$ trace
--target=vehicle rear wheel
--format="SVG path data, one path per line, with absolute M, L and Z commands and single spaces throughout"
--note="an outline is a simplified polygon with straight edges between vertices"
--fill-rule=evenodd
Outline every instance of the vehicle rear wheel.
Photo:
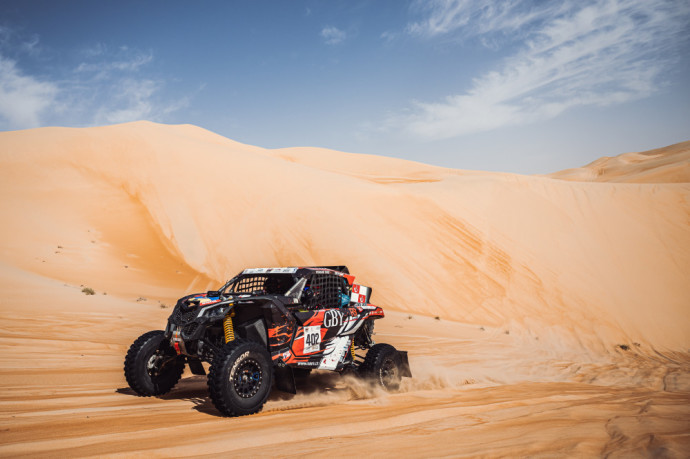
M 153 396 L 162 395 L 170 391 L 180 379 L 185 367 L 184 357 L 178 356 L 166 340 L 163 331 L 157 330 L 148 332 L 139 337 L 130 347 L 127 353 L 124 364 L 124 374 L 129 385 L 139 396 Z
M 225 344 L 215 356 L 211 365 L 208 377 L 209 394 L 214 405 L 224 416 L 239 416 L 253 414 L 261 410 L 270 393 L 273 380 L 273 367 L 270 355 L 264 347 L 256 342 L 236 339 L 229 343 Z
M 396 349 L 392 345 L 382 343 L 377 344 L 370 348 L 363 362 L 358 369 L 359 374 L 363 377 L 371 380 L 389 391 L 398 391 L 402 378 L 401 369 L 402 361 Z

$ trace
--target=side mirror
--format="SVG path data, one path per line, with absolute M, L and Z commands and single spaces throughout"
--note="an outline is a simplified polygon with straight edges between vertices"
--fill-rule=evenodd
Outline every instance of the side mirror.
M 206 296 L 210 298 L 211 297 L 218 297 L 220 296 L 220 292 L 218 291 L 207 291 Z

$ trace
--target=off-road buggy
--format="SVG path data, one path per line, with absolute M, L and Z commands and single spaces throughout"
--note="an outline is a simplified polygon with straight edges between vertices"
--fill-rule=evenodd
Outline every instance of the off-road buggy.
M 372 289 L 355 283 L 346 266 L 247 269 L 224 284 L 219 290 L 186 296 L 179 299 L 169 318 L 165 331 L 156 330 L 145 333 L 131 345 L 124 362 L 125 377 L 130 387 L 140 396 L 162 395 L 171 390 L 180 379 L 186 363 L 194 375 L 206 375 L 202 362 L 209 362 L 208 384 L 211 401 L 223 415 L 236 416 L 256 413 L 261 409 L 274 385 L 280 390 L 296 394 L 295 376 L 305 376 L 312 370 L 330 370 L 338 372 L 353 372 L 389 390 L 397 390 L 403 376 L 411 377 L 407 354 L 388 344 L 375 344 L 372 339 L 374 320 L 385 317 L 382 309 L 369 303 Z M 355 354 L 357 350 L 367 351 L 365 357 Z

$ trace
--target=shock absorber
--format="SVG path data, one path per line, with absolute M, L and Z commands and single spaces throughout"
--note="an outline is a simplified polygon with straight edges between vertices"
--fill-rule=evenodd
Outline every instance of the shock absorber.
M 225 343 L 229 343 L 235 339 L 233 323 L 232 317 L 235 315 L 234 311 L 229 311 L 225 316 L 223 320 L 223 324 Z
M 355 355 L 355 348 L 354 337 L 351 342 L 351 356 L 354 361 Z

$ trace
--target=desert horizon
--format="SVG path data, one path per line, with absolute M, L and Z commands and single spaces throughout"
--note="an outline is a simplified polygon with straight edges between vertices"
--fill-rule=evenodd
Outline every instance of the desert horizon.
M 532 175 L 452 169 L 395 158 L 306 147 L 269 149 L 243 144 L 193 125 L 168 125 L 143 121 L 89 128 L 46 127 L 0 133 L 2 313 L 0 383 L 1 456 L 306 456 L 366 454 L 376 456 L 686 456 L 690 448 L 690 282 L 690 141 L 641 152 L 631 152 L 544 175 Z M 274 391 L 259 415 L 223 419 L 210 403 L 205 378 L 186 371 L 181 382 L 166 396 L 137 398 L 126 383 L 121 366 L 128 347 L 144 331 L 162 329 L 178 297 L 215 288 L 247 267 L 347 265 L 358 281 L 373 288 L 372 303 L 383 307 L 387 316 L 376 323 L 377 337 L 409 352 L 413 378 L 404 380 L 400 393 L 384 393 L 353 378 L 318 372 L 300 384 L 295 396 Z

